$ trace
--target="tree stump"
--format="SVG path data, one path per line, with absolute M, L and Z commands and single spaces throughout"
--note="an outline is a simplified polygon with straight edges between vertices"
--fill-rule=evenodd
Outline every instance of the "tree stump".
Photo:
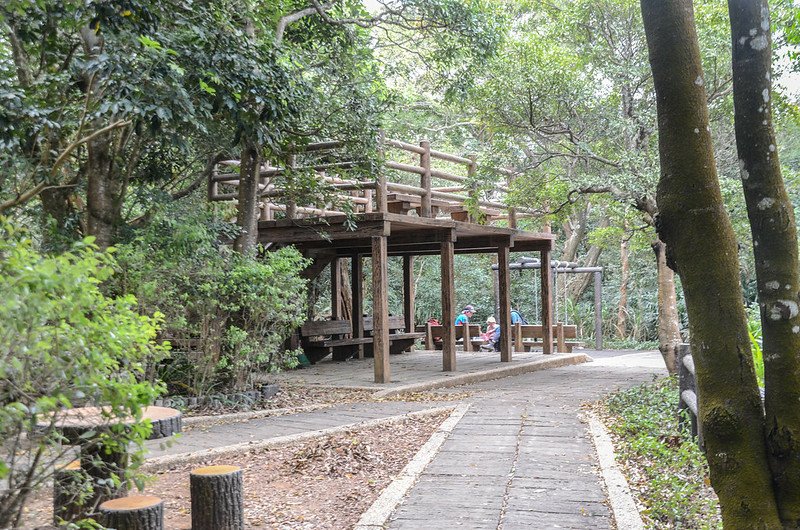
M 191 508 L 192 530 L 244 530 L 243 499 L 243 475 L 240 467 L 220 465 L 201 468 L 192 471 L 190 475 Z
M 137 495 L 107 501 L 100 505 L 101 523 L 108 528 L 118 530 L 163 530 L 163 503 L 160 498 L 146 495 Z
M 82 506 L 77 502 L 83 488 L 85 477 L 81 469 L 80 460 L 75 460 L 64 466 L 56 469 L 54 474 L 53 505 L 53 521 L 56 526 L 62 521 L 71 522 L 82 517 Z

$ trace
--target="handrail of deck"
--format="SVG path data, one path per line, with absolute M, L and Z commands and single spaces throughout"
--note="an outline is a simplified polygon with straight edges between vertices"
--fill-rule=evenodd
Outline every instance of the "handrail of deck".
M 279 201 L 286 195 L 271 182 L 272 178 L 289 172 L 310 171 L 317 173 L 339 200 L 346 200 L 353 203 L 355 212 L 382 212 L 391 211 L 386 202 L 390 194 L 418 197 L 412 206 L 420 217 L 436 217 L 439 212 L 446 213 L 450 210 L 462 211 L 460 220 L 476 221 L 472 211 L 467 211 L 466 204 L 470 203 L 491 210 L 483 212 L 483 219 L 505 219 L 510 227 L 516 227 L 518 216 L 535 213 L 530 209 L 509 207 L 499 198 L 508 194 L 510 183 L 516 175 L 513 171 L 495 168 L 490 170 L 501 178 L 490 191 L 491 198 L 482 197 L 473 180 L 478 168 L 477 156 L 461 156 L 433 149 L 428 141 L 422 140 L 418 145 L 394 139 L 384 139 L 381 146 L 386 150 L 395 150 L 419 156 L 418 165 L 392 160 L 387 156 L 383 168 L 419 177 L 419 186 L 387 181 L 385 171 L 380 171 L 373 183 L 327 176 L 327 171 L 354 168 L 360 164 L 355 161 L 331 162 L 297 166 L 295 154 L 289 155 L 282 166 L 267 164 L 260 171 L 259 197 L 263 199 L 260 204 L 260 220 L 271 220 L 275 211 L 281 211 L 289 218 L 306 215 L 315 216 L 343 213 L 333 205 L 296 205 L 287 200 Z M 208 197 L 210 201 L 234 201 L 238 199 L 239 160 L 225 160 L 218 163 L 209 180 Z M 295 153 L 321 153 L 343 147 L 342 142 L 327 141 L 308 144 Z M 465 176 L 433 167 L 433 159 L 467 167 Z M 433 178 L 458 184 L 458 186 L 437 186 L 432 183 Z M 506 210 L 506 216 L 492 210 Z

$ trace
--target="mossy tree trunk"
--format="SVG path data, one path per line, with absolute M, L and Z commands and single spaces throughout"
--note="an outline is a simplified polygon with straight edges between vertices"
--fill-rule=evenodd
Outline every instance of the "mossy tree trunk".
M 240 180 L 238 188 L 238 203 L 237 224 L 242 230 L 234 243 L 234 249 L 239 252 L 245 254 L 253 252 L 257 243 L 258 197 L 261 160 L 259 147 L 243 139 L 243 146 L 241 154 L 240 173 Z
M 797 528 L 800 524 L 800 409 L 797 405 L 800 400 L 800 315 L 798 309 L 800 286 L 797 235 L 794 213 L 782 179 L 771 115 L 771 42 L 769 8 L 766 0 L 728 0 L 732 32 L 733 60 L 733 85 L 736 141 L 743 186 L 754 246 L 755 264 L 762 323 L 766 394 L 765 402 L 768 452 L 781 520 L 786 528 Z
M 719 497 L 725 528 L 780 528 L 778 513 L 768 465 L 761 402 L 755 376 L 742 299 L 735 235 L 723 204 L 716 173 L 699 49 L 691 0 L 641 0 L 644 23 L 657 101 L 661 174 L 657 195 L 659 217 L 656 224 L 662 241 L 667 245 L 667 264 L 679 273 L 685 294 L 699 394 L 703 396 L 699 410 L 704 434 L 712 484 Z

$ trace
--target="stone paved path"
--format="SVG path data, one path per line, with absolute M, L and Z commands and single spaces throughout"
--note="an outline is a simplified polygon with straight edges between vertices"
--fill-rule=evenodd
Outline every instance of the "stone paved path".
M 611 528 L 611 517 L 597 471 L 595 451 L 586 427 L 579 419 L 580 403 L 598 399 L 613 390 L 651 380 L 654 374 L 665 374 L 659 353 L 591 352 L 595 362 L 525 374 L 453 389 L 473 391 L 471 406 L 390 520 L 389 528 L 399 529 L 462 528 L 499 530 L 565 528 L 580 529 Z M 316 411 L 192 429 L 171 447 L 163 448 L 157 441 L 148 443 L 149 456 L 184 453 L 357 423 L 455 403 L 407 402 L 373 402 L 343 405 Z
M 655 373 L 664 373 L 657 353 L 603 358 L 598 356 L 596 362 L 523 375 L 498 381 L 482 383 L 469 387 L 480 391 L 473 399 L 473 404 L 393 517 L 389 528 L 400 529 L 445 528 L 496 529 L 611 528 L 611 518 L 599 476 L 595 473 L 596 457 L 587 428 L 579 419 L 579 406 L 584 401 L 596 399 L 612 390 L 650 380 Z

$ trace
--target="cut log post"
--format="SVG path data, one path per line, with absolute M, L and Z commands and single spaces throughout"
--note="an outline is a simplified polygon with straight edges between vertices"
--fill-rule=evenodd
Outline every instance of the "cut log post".
M 190 479 L 192 530 L 244 530 L 243 495 L 243 476 L 241 468 L 235 466 L 220 465 L 200 468 L 191 472 Z
M 82 507 L 78 502 L 85 479 L 80 466 L 80 460 L 75 460 L 64 466 L 56 469 L 54 476 L 53 505 L 53 521 L 56 526 L 63 522 L 70 522 L 82 518 Z
M 120 530 L 163 530 L 163 503 L 160 498 L 146 495 L 136 495 L 107 501 L 100 505 L 102 523 L 105 527 Z

